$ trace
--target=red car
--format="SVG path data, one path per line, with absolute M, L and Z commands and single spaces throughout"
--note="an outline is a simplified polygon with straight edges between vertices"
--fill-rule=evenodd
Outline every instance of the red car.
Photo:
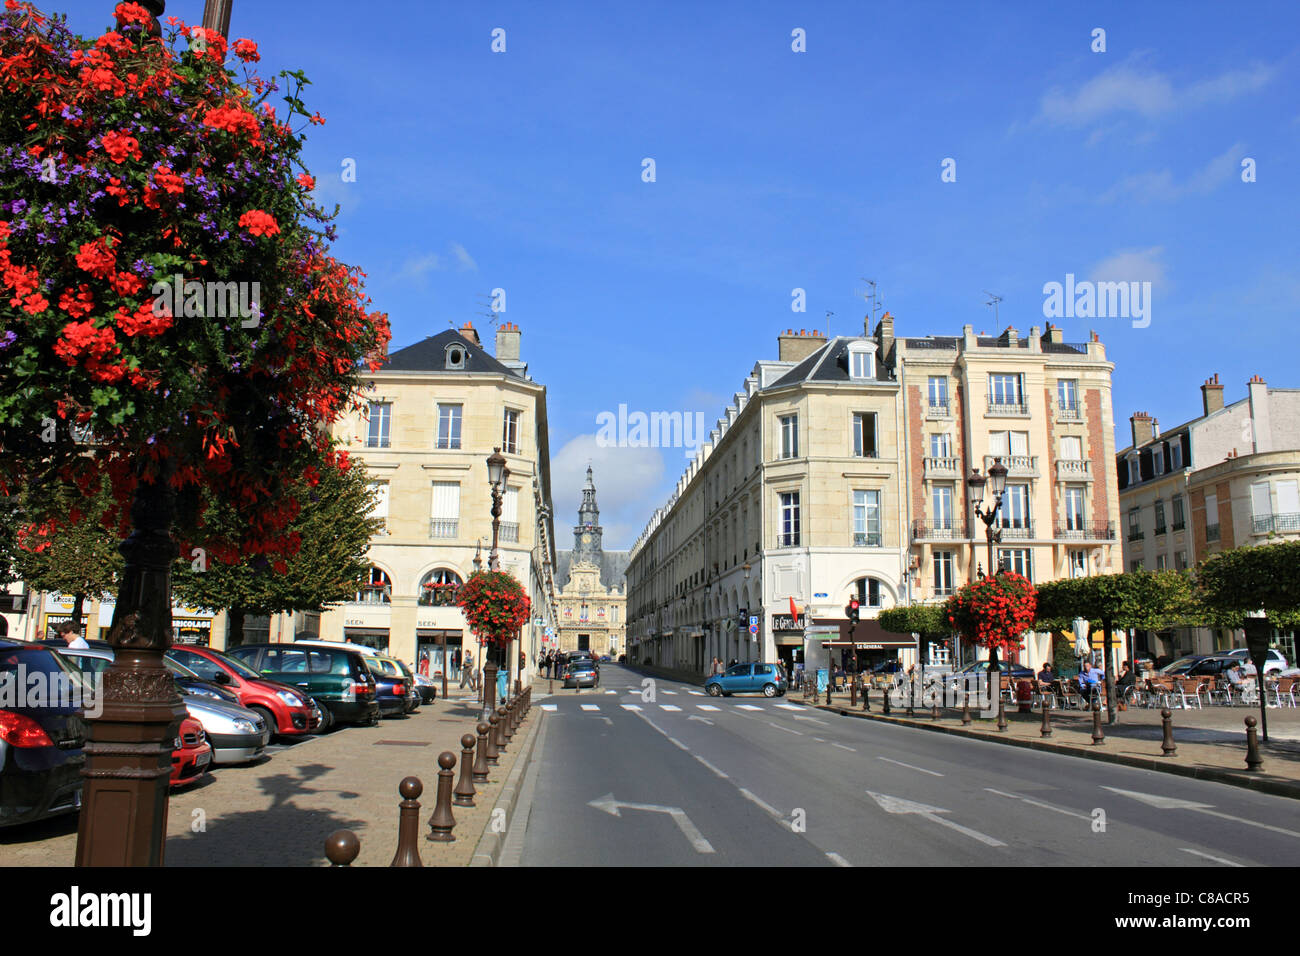
M 319 725 L 318 711 L 311 698 L 300 689 L 290 685 L 264 679 L 239 660 L 211 648 L 195 646 L 173 646 L 166 655 L 198 674 L 202 678 L 227 688 L 238 696 L 240 705 L 261 714 L 274 735 L 290 737 L 314 733 Z
M 172 769 L 170 777 L 170 787 L 175 788 L 192 782 L 206 774 L 211 763 L 212 746 L 207 740 L 202 725 L 194 718 L 186 717 L 182 721 L 178 738 L 172 754 Z

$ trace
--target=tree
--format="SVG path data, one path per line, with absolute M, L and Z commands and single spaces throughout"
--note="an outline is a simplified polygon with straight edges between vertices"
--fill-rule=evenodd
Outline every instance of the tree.
M 1197 596 L 1212 622 L 1221 626 L 1242 627 L 1248 613 L 1264 610 L 1270 626 L 1285 629 L 1300 627 L 1300 541 L 1234 548 L 1209 556 L 1196 570 Z
M 997 650 L 1019 650 L 1022 645 L 1022 636 L 1033 627 L 1037 603 L 1036 589 L 1028 579 L 1012 571 L 1001 571 L 996 574 L 970 583 L 959 589 L 943 606 L 950 625 L 969 643 L 987 648 L 990 652 L 990 670 L 997 671 Z
M 251 555 L 234 564 L 208 563 L 202 551 L 181 556 L 174 577 L 174 593 L 189 606 L 227 609 L 230 623 L 230 647 L 242 643 L 244 618 L 248 615 L 321 610 L 325 605 L 351 600 L 369 566 L 365 559 L 371 537 L 382 528 L 382 519 L 370 517 L 377 497 L 364 468 L 344 460 L 343 466 L 325 466 L 314 484 L 304 478 L 293 486 L 300 507 L 285 533 L 298 539 L 297 550 L 289 557 L 271 559 L 264 555 Z M 214 503 L 208 522 L 222 527 L 232 539 L 245 534 L 239 523 L 247 518 L 231 503 Z
M 1113 628 L 1157 629 L 1182 624 L 1194 624 L 1200 621 L 1202 608 L 1196 597 L 1190 575 L 1184 571 L 1162 570 L 1088 576 L 1049 582 L 1038 587 L 1037 626 L 1052 630 L 1069 630 L 1075 618 L 1082 618 L 1102 625 L 1108 706 L 1108 723 L 1115 721 L 1114 669 L 1110 666 Z
M 882 629 L 890 633 L 905 634 L 918 634 L 925 645 L 952 633 L 953 628 L 948 620 L 945 605 L 931 604 L 915 604 L 907 606 L 893 607 L 880 612 L 876 619 Z M 923 647 L 918 649 L 924 659 Z

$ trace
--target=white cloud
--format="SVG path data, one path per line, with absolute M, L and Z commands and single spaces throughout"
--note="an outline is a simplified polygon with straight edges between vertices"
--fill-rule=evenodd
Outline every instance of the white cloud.
M 1125 281 L 1152 282 L 1152 289 L 1163 289 L 1166 285 L 1165 266 L 1160 260 L 1164 252 L 1164 246 L 1158 246 L 1145 249 L 1120 251 L 1094 265 L 1088 276 L 1089 281 Z
M 1277 74 L 1275 68 L 1259 65 L 1246 70 L 1234 70 L 1179 88 L 1163 73 L 1124 63 L 1111 67 L 1084 83 L 1072 94 L 1058 87 L 1043 94 L 1039 115 L 1050 122 L 1070 126 L 1084 126 L 1112 114 L 1132 113 L 1150 119 L 1176 110 L 1229 101 L 1262 88 Z
M 398 281 L 421 279 L 429 272 L 438 270 L 441 266 L 440 257 L 435 253 L 429 253 L 425 255 L 408 259 L 404 264 L 396 277 Z
M 1123 179 L 1100 197 L 1102 202 L 1111 202 L 1123 198 L 1133 198 L 1141 202 L 1179 199 L 1189 195 L 1210 193 L 1223 184 L 1237 180 L 1240 173 L 1240 163 L 1246 152 L 1245 146 L 1239 142 L 1221 154 L 1213 158 L 1202 168 L 1194 172 L 1183 182 L 1177 182 L 1169 169 L 1135 174 Z
M 478 267 L 475 261 L 461 244 L 452 241 L 451 248 L 453 253 L 457 261 L 458 268 L 462 271 L 477 271 Z
M 629 548 L 659 502 L 656 498 L 664 479 L 664 463 L 661 450 L 649 447 L 601 447 L 594 434 L 584 434 L 571 439 L 551 458 L 551 484 L 557 547 L 562 550 L 573 548 L 571 528 L 576 522 L 588 465 L 592 467 L 604 534 L 604 545 L 609 550 L 623 550 Z

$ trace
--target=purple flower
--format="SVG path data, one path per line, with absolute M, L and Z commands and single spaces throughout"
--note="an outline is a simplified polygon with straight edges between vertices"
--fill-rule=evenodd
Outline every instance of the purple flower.
M 16 341 L 17 337 L 16 333 L 10 330 L 6 330 L 2 336 L 0 336 L 0 350 L 6 349 Z

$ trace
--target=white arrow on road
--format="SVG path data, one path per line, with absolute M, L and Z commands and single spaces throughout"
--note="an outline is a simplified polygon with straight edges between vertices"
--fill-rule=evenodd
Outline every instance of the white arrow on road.
M 1182 799 L 1142 793 L 1105 786 L 1103 788 L 1139 801 L 1160 809 L 1186 809 L 1294 837 L 1300 838 L 1300 832 L 1278 827 L 1214 810 L 1212 805 Z
M 696 715 L 690 715 L 687 720 L 702 722 L 710 726 L 714 726 L 714 720 Z
M 589 802 L 590 806 L 617 817 L 621 816 L 620 809 L 628 809 L 669 814 L 678 827 L 697 852 L 704 854 L 715 853 L 714 849 L 689 819 L 681 808 L 618 801 L 610 792 L 603 797 Z
M 823 726 L 827 726 L 826 722 L 819 719 L 807 716 L 795 715 L 792 719 L 803 721 L 812 722 Z
M 991 846 L 999 847 L 1007 845 L 992 837 L 938 816 L 951 812 L 945 809 L 933 807 L 928 805 L 870 791 L 866 791 L 885 812 L 893 814 L 915 814 L 930 822 L 942 825 Z

